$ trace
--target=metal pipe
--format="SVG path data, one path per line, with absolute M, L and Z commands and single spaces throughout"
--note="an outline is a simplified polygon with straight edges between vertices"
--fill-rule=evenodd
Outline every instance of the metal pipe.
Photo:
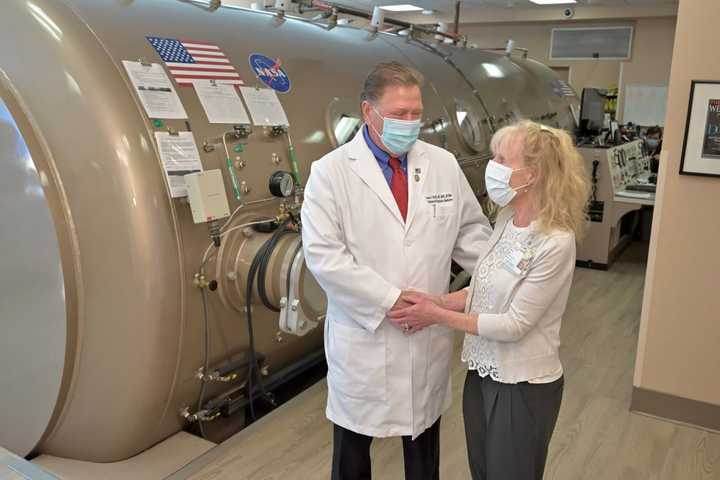
M 304 7 L 300 6 L 297 13 L 301 14 L 319 12 L 325 12 L 326 10 L 320 8 L 314 7 Z
M 510 38 L 507 42 L 506 46 L 505 51 L 506 56 L 510 57 L 514 49 L 515 42 L 511 39 Z
M 312 8 L 310 9 L 327 10 L 332 10 L 332 6 L 322 1 L 316 0 L 312 0 L 310 3 L 310 7 L 303 7 L 303 9 Z
M 239 187 L 238 182 L 237 176 L 234 170 L 232 160 L 231 160 L 227 144 L 226 138 L 228 134 L 233 134 L 236 132 L 232 131 L 230 132 L 225 132 L 222 137 L 224 149 L 226 157 L 226 167 L 230 176 L 231 181 L 235 198 L 237 201 L 241 201 L 241 195 Z
M 376 29 L 380 29 L 384 22 L 384 11 L 380 6 L 375 6 L 373 10 L 372 16 L 370 22 L 370 26 Z
M 419 32 L 428 35 L 434 35 L 436 34 L 454 41 L 457 39 L 456 35 L 453 33 L 438 32 L 433 28 L 422 27 L 408 22 L 389 18 L 385 18 L 383 23 L 401 27 L 404 29 L 412 28 L 414 32 Z M 330 5 L 337 10 L 339 14 L 349 15 L 372 20 L 372 16 L 369 12 L 335 4 L 333 2 L 324 5 Z M 313 5 L 323 5 L 323 2 L 314 2 Z
M 221 0 L 177 0 L 179 1 L 197 6 L 197 7 L 204 8 L 211 12 L 216 11 L 221 5 Z
M 527 58 L 529 53 L 529 50 L 525 48 L 515 47 L 511 50 L 514 52 L 521 52 L 523 57 L 523 58 Z M 507 52 L 507 45 L 506 47 L 490 48 L 479 48 L 476 50 L 487 51 L 498 51 Z
M 455 10 L 454 27 L 454 31 L 456 38 L 459 34 L 460 11 L 461 9 L 461 1 L 459 0 L 455 2 Z
M 295 149 L 290 133 L 289 134 L 289 127 L 285 132 L 288 144 L 288 152 L 291 169 L 292 173 L 295 183 L 296 188 L 302 188 L 302 182 L 301 175 L 299 170 L 299 166 Z
M 325 359 L 323 350 L 319 350 L 309 354 L 304 358 L 293 364 L 266 377 L 264 384 L 269 391 L 274 389 L 285 383 L 291 379 L 297 377 L 311 368 L 323 363 Z M 240 389 L 236 387 L 219 395 L 206 404 L 205 409 L 208 410 L 208 407 L 225 409 L 228 415 L 229 415 L 250 404 L 250 398 L 255 399 L 263 397 L 262 393 L 256 385 L 250 392 L 249 389 Z M 233 394 L 242 392 L 242 390 L 247 390 L 238 397 L 233 397 Z M 242 387 L 247 386 L 247 381 L 242 383 Z
M 313 10 L 315 11 L 322 12 L 317 15 L 311 18 L 311 21 L 316 22 L 329 18 L 332 14 L 332 12 L 318 9 L 319 10 Z

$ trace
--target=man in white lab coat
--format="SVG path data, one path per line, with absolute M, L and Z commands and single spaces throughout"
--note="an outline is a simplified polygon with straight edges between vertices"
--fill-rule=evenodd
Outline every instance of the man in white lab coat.
M 386 318 L 387 311 L 405 306 L 403 291 L 414 290 L 438 294 L 447 292 L 452 258 L 468 271 L 473 269 L 480 250 L 492 231 L 476 198 L 452 153 L 418 140 L 423 109 L 420 73 L 399 63 L 378 64 L 365 81 L 361 107 L 365 124 L 353 140 L 313 163 L 301 213 L 303 245 L 307 265 L 329 297 L 324 341 L 328 367 L 327 417 L 334 425 L 333 480 L 370 479 L 370 443 L 374 437 L 402 436 L 406 479 L 420 480 L 439 478 L 439 420 L 452 401 L 449 378 L 454 334 L 440 325 L 416 332 L 394 326 Z

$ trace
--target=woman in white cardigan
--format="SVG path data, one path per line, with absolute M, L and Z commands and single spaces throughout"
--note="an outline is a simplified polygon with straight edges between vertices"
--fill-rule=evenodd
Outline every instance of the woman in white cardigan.
M 463 407 L 470 468 L 474 480 L 542 480 L 548 448 L 561 403 L 563 387 L 563 371 L 558 352 L 561 322 L 566 307 L 575 265 L 575 244 L 586 226 L 585 209 L 589 195 L 589 182 L 580 156 L 567 132 L 526 121 L 500 129 L 492 139 L 491 147 L 495 156 L 486 170 L 486 185 L 490 199 L 503 208 L 498 217 L 493 235 L 478 260 L 470 286 L 464 290 L 440 296 L 418 293 L 408 296 L 412 306 L 389 314 L 392 320 L 411 334 L 424 328 L 452 328 L 466 332 L 462 356 L 469 369 L 464 388 Z

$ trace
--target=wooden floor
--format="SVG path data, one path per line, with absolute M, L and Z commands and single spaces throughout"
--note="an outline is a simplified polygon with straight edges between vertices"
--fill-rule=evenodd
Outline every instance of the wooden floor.
M 549 480 L 601 479 L 606 480 L 720 480 L 720 435 L 630 413 L 629 408 L 645 267 L 644 249 L 636 244 L 628 250 L 608 273 L 578 268 L 567 313 L 563 323 L 561 355 L 565 369 L 566 387 L 562 408 L 551 446 L 545 478 Z M 324 415 L 326 384 L 322 381 L 177 473 L 171 479 L 215 480 L 328 479 L 331 449 L 331 428 Z M 442 423 L 441 479 L 469 479 L 460 404 L 462 383 L 465 372 L 459 360 L 453 371 L 455 394 L 454 402 Z M 375 440 L 372 449 L 374 479 L 395 480 L 403 478 L 401 444 L 399 439 Z

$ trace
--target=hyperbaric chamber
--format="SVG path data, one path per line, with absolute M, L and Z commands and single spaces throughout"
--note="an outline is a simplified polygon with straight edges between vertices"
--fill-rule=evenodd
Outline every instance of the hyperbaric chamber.
M 509 104 L 513 115 L 548 120 L 555 126 L 572 128 L 571 100 L 555 92 L 556 74 L 534 61 L 452 46 L 433 45 L 431 39 L 377 32 L 225 6 L 209 11 L 201 3 L 170 0 L 4 0 L 0 17 L 0 102 L 0 123 L 6 139 L 24 139 L 25 153 L 8 142 L 0 146 L 5 173 L 0 204 L 2 266 L 13 273 L 10 288 L 0 289 L 0 307 L 8 334 L 1 336 L 0 361 L 5 365 L 23 365 L 19 370 L 0 369 L 0 412 L 14 412 L 24 396 L 43 400 L 25 404 L 22 415 L 0 415 L 0 443 L 22 455 L 34 452 L 94 462 L 112 462 L 129 458 L 188 426 L 183 412 L 194 412 L 201 384 L 196 373 L 204 364 L 202 291 L 208 294 L 210 366 L 224 365 L 228 358 L 242 358 L 251 347 L 247 331 L 247 313 L 252 313 L 256 348 L 271 373 L 323 359 L 321 324 L 327 303 L 321 289 L 305 267 L 292 217 L 302 202 L 301 192 L 282 209 L 283 199 L 268 199 L 267 179 L 279 169 L 289 170 L 292 164 L 284 138 L 265 134 L 266 126 L 253 125 L 235 162 L 211 144 L 236 126 L 210 122 L 194 87 L 180 84 L 148 38 L 200 38 L 217 46 L 246 87 L 268 88 L 249 62 L 260 53 L 287 73 L 287 90 L 275 92 L 290 122 L 301 178 L 308 179 L 311 163 L 347 141 L 362 125 L 358 98 L 365 76 L 379 62 L 397 61 L 413 66 L 426 76 L 423 139 L 453 151 L 476 195 L 484 196 L 483 173 L 491 133 L 507 118 Z M 236 216 L 223 230 L 220 246 L 209 250 L 207 263 L 200 268 L 209 240 L 206 227 L 194 224 L 188 204 L 172 195 L 156 136 L 179 132 L 195 139 L 201 170 L 221 169 L 227 192 L 234 190 L 229 173 L 237 175 L 243 195 L 227 197 Z M 154 66 L 167 75 L 188 118 L 153 118 L 146 113 L 122 62 Z M 235 227 L 267 219 L 280 219 L 278 229 L 262 226 Z M 248 278 L 258 254 L 262 255 L 248 296 Z M 223 394 L 223 385 L 210 385 L 209 399 Z M 18 46 L 33 55 L 18 55 Z M 242 389 L 242 377 L 231 388 Z

